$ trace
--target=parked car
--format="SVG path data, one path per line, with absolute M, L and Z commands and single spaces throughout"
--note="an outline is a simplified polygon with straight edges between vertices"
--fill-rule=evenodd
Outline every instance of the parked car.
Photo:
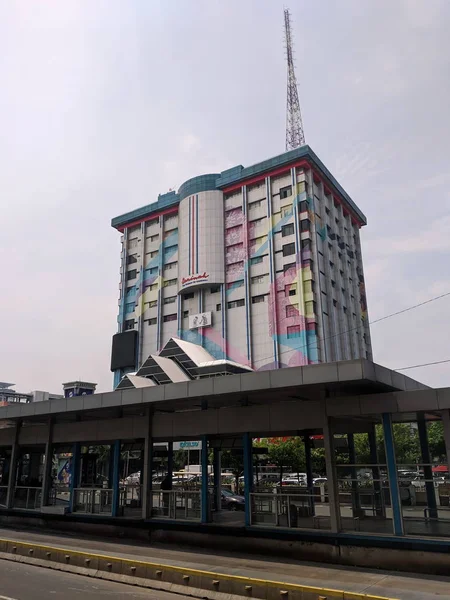
M 327 478 L 325 477 L 318 477 L 313 479 L 313 485 L 316 486 L 322 485 L 327 483 Z
M 228 490 L 222 489 L 221 492 L 221 499 L 222 509 L 227 509 L 231 511 L 245 510 L 245 497 L 234 494 Z

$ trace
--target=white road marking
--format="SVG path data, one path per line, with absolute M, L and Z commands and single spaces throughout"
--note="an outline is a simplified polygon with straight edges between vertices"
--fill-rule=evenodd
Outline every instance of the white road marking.
M 18 600 L 10 597 L 8 597 L 4 596 L 0 596 L 0 600 Z

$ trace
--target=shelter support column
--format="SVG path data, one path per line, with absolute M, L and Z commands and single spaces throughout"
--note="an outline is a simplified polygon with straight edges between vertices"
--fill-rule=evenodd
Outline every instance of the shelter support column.
M 311 512 L 311 516 L 315 514 L 314 499 L 313 469 L 312 467 L 311 440 L 309 434 L 304 435 L 305 459 L 306 467 L 307 485 L 309 496 L 309 504 Z
M 79 480 L 80 469 L 81 455 L 81 446 L 79 442 L 76 442 L 73 447 L 72 456 L 71 468 L 70 491 L 70 512 L 74 512 L 75 500 L 75 491 L 78 486 Z
M 173 477 L 174 454 L 173 446 L 173 442 L 169 440 L 168 445 L 168 449 L 167 468 L 168 476 L 170 480 L 170 489 L 172 489 Z
M 450 463 L 450 411 L 449 409 L 441 411 L 442 422 L 443 424 L 443 432 L 446 451 L 447 463 L 447 467 Z
M 338 498 L 338 488 L 336 474 L 334 448 L 332 426 L 331 428 L 330 420 L 326 415 L 324 418 L 323 432 L 324 440 L 325 456 L 326 472 L 328 487 L 328 498 L 330 513 L 331 531 L 335 533 L 339 532 L 341 527 L 340 522 L 340 514 Z
M 253 486 L 252 443 L 252 436 L 248 433 L 243 434 L 243 453 L 244 475 L 244 486 L 245 508 L 245 526 L 251 526 L 251 494 Z
M 436 497 L 433 480 L 433 475 L 429 447 L 426 421 L 423 413 L 417 413 L 417 420 L 419 440 L 424 473 L 426 494 L 427 498 L 427 503 L 429 510 L 429 516 L 434 519 L 438 518 Z
M 111 447 L 112 461 L 112 516 L 114 517 L 119 516 L 120 510 L 120 467 L 121 445 L 121 441 L 117 439 Z
M 7 493 L 6 504 L 6 508 L 12 508 L 14 503 L 14 499 L 16 480 L 17 470 L 17 466 L 19 455 L 19 438 L 21 426 L 21 422 L 17 420 L 15 427 L 15 431 L 14 440 L 12 448 L 10 466 L 10 472 L 9 476 Z
M 149 519 L 152 515 L 152 477 L 153 455 L 153 449 L 152 426 L 153 415 L 150 407 L 147 408 L 147 425 L 145 433 L 143 465 L 143 472 L 141 477 L 142 489 L 142 515 L 143 519 Z
M 402 516 L 401 501 L 398 482 L 394 440 L 392 425 L 391 413 L 382 413 L 382 419 L 387 467 L 390 490 L 393 517 L 394 535 L 404 535 L 403 521 Z
M 361 507 L 358 486 L 357 474 L 356 461 L 356 456 L 354 440 L 354 433 L 348 433 L 347 436 L 348 446 L 349 462 L 351 466 L 351 480 L 352 496 L 352 500 L 353 516 L 359 516 L 359 512 Z
M 214 448 L 213 453 L 213 460 L 214 482 L 215 506 L 217 512 L 221 511 L 221 488 L 222 484 L 221 471 L 221 452 L 220 448 Z
M 370 455 L 370 461 L 373 466 L 373 475 L 375 499 L 374 499 L 376 515 L 385 517 L 385 504 L 383 501 L 382 495 L 383 491 L 380 479 L 380 471 L 378 467 L 378 457 L 376 435 L 376 428 L 374 423 L 370 427 L 368 434 L 369 451 Z
M 208 445 L 208 437 L 204 434 L 201 439 L 202 443 L 201 454 L 201 523 L 209 523 L 209 497 L 208 486 L 209 482 Z
M 49 493 L 51 485 L 51 477 L 53 457 L 53 447 L 52 443 L 53 431 L 53 421 L 51 417 L 49 417 L 47 427 L 48 427 L 47 434 L 47 438 L 45 448 L 45 454 L 43 470 L 42 490 L 41 497 L 41 507 L 46 506 L 49 500 Z

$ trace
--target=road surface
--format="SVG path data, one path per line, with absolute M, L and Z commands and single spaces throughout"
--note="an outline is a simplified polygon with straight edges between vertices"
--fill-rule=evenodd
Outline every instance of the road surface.
M 0 560 L 0 600 L 95 600 L 104 598 L 110 600 L 188 600 L 187 596 L 176 595 L 157 590 L 148 590 L 132 586 L 53 570 L 41 567 Z

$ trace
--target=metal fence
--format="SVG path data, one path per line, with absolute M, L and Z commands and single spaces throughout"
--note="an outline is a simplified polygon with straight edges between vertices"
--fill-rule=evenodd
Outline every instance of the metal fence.
M 330 529 L 330 515 L 328 497 L 323 493 L 318 495 L 305 489 L 305 493 L 298 493 L 292 494 L 283 492 L 251 493 L 251 525 L 293 528 L 307 528 Z
M 35 510 L 40 509 L 41 505 L 42 491 L 42 487 L 34 487 L 16 486 L 14 492 L 13 507 L 16 508 L 30 510 Z
M 142 500 L 143 486 L 136 484 L 121 484 L 120 486 L 119 505 L 121 513 L 126 517 L 133 517 L 140 518 L 142 515 Z
M 6 507 L 7 497 L 8 486 L 0 486 L 0 506 Z
M 73 512 L 92 514 L 97 514 L 112 515 L 112 506 L 113 490 L 111 489 L 99 488 L 79 488 L 74 489 Z
M 162 518 L 182 520 L 192 520 L 201 521 L 201 492 L 197 490 L 173 490 L 171 491 L 156 491 L 152 492 L 152 516 Z

